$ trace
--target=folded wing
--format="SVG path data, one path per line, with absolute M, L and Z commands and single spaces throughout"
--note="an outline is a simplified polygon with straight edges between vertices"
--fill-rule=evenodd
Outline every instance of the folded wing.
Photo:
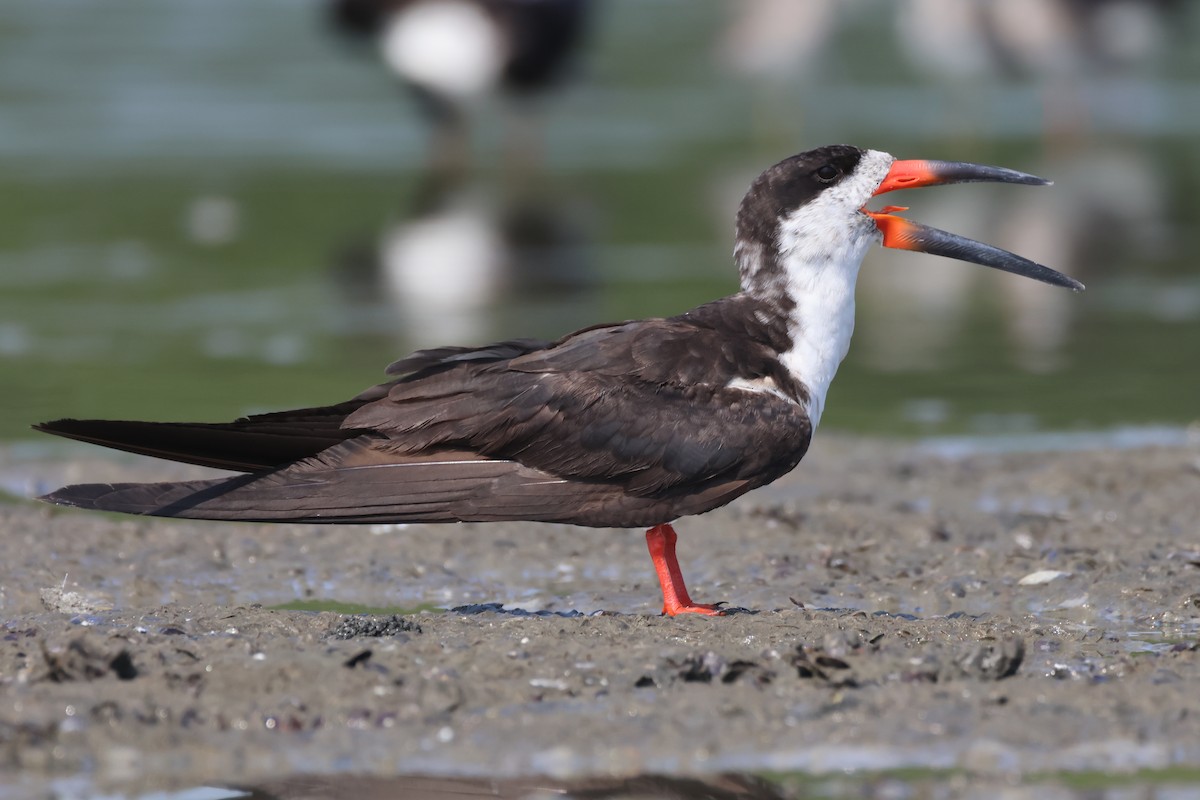
M 59 504 L 133 513 L 197 518 L 326 522 L 537 520 L 603 526 L 651 525 L 714 508 L 791 470 L 804 454 L 812 430 L 798 391 L 781 391 L 772 371 L 779 365 L 765 342 L 731 350 L 729 333 L 686 317 L 593 327 L 552 344 L 519 340 L 473 349 L 452 348 L 416 353 L 391 368 L 401 376 L 338 406 L 250 417 L 224 425 L 196 425 L 60 421 L 43 427 L 50 432 L 176 460 L 252 472 L 237 478 L 182 483 L 72 486 L 44 498 Z M 747 391 L 759 381 L 769 391 Z

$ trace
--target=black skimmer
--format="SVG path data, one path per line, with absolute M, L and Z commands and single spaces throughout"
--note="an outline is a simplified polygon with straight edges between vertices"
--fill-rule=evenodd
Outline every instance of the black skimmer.
M 479 347 L 447 347 L 416 352 L 388 367 L 392 379 L 338 405 L 258 415 L 223 424 L 61 420 L 35 426 L 46 432 L 128 451 L 247 473 L 241 476 L 189 482 L 68 486 L 42 498 L 58 505 L 158 516 L 226 520 L 338 523 L 364 522 L 545 521 L 600 527 L 647 527 L 646 539 L 664 594 L 664 613 L 721 614 L 718 606 L 692 602 L 676 561 L 674 519 L 714 509 L 789 472 L 801 461 L 824 409 L 826 392 L 849 346 L 854 317 L 854 289 L 861 261 L 871 244 L 949 256 L 1078 290 L 1083 286 L 1061 273 L 1003 250 L 906 220 L 894 206 L 867 211 L 871 197 L 898 189 L 970 181 L 1045 184 L 1045 180 L 1017 171 L 957 162 L 897 160 L 887 153 L 838 144 L 800 153 L 769 168 L 753 182 L 738 211 L 735 253 L 742 291 L 672 317 L 590 326 L 552 342 L 516 339 Z

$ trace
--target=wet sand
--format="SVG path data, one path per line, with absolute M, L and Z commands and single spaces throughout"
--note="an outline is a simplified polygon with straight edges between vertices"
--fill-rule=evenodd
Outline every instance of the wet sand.
M 99 789 L 220 783 L 255 786 L 301 774 L 346 774 L 377 783 L 405 775 L 489 779 L 528 789 L 520 780 L 615 781 L 650 775 L 680 780 L 729 772 L 826 773 L 916 767 L 961 779 L 1005 781 L 1064 771 L 1200 770 L 1200 443 L 1163 448 L 942 456 L 914 445 L 826 436 L 794 474 L 721 510 L 679 522 L 680 558 L 695 599 L 727 602 L 735 610 L 723 618 L 665 618 L 641 532 L 521 524 L 363 527 L 175 522 L 65 511 L 14 498 L 0 505 L 5 564 L 0 592 L 0 795 L 79 780 Z M 9 451 L 0 458 L 0 477 L 11 490 L 45 490 L 67 481 L 157 479 L 194 474 L 186 468 L 133 459 L 32 460 Z M 381 611 L 368 616 L 271 608 L 296 601 L 360 603 Z M 639 796 L 673 796 L 668 789 L 641 786 Z

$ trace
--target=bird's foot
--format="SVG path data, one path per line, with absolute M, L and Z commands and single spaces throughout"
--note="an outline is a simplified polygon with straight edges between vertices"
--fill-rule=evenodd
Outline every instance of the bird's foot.
M 663 615 L 673 616 L 683 613 L 695 613 L 711 616 L 722 616 L 726 614 L 720 607 L 724 603 L 706 604 L 693 603 L 690 598 L 675 553 L 677 535 L 671 524 L 660 524 L 646 531 L 646 538 L 649 549 L 662 589 L 664 600 Z
M 673 616 L 684 613 L 696 613 L 709 616 L 724 616 L 726 612 L 720 608 L 726 603 L 722 602 L 711 604 L 702 604 L 689 602 L 677 602 L 673 604 L 668 603 L 664 605 L 662 613 L 667 616 Z

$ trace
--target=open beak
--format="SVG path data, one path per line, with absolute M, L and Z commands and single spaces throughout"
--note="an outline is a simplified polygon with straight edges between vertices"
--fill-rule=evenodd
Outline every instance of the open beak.
M 1084 288 L 1083 284 L 1057 271 L 1001 249 L 897 216 L 893 212 L 907 210 L 903 207 L 888 206 L 878 211 L 862 210 L 875 221 L 882 234 L 884 247 L 923 252 L 975 263 L 1080 291 Z M 1049 185 L 1050 181 L 1028 174 L 1003 168 L 956 162 L 917 160 L 896 160 L 874 195 L 896 190 L 943 184 L 970 182 L 997 182 L 1033 185 Z

